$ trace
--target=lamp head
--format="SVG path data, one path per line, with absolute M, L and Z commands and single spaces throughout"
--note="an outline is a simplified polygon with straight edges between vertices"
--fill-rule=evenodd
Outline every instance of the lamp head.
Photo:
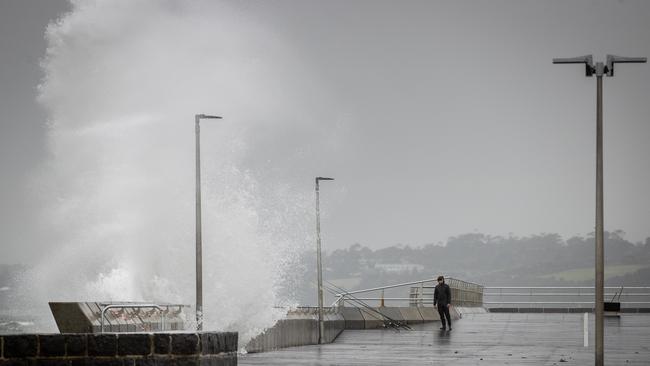
M 222 119 L 222 117 L 218 116 L 202 114 L 197 114 L 195 117 L 198 119 Z
M 583 56 L 569 58 L 553 58 L 553 64 L 585 64 L 585 76 L 592 76 L 595 70 L 593 64 L 593 55 L 587 55 Z
M 199 119 L 221 119 L 221 117 L 219 116 L 215 116 L 207 114 L 198 114 L 194 116 L 198 122 Z
M 647 63 L 647 58 L 643 57 L 624 57 L 612 55 L 607 55 L 607 59 L 606 63 L 607 71 L 606 69 L 607 76 L 614 76 L 614 63 Z

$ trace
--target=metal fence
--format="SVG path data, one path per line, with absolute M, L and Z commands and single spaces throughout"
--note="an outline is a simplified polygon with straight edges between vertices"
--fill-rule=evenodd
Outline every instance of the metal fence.
M 453 278 L 447 278 L 446 283 L 450 286 L 454 305 L 465 307 L 485 307 L 489 309 L 502 308 L 537 308 L 592 309 L 594 305 L 594 287 L 564 287 L 524 286 L 485 286 Z M 433 302 L 433 295 L 436 282 L 435 278 L 416 281 L 353 291 L 335 293 L 336 299 L 332 306 L 359 306 L 360 301 L 372 306 L 432 306 Z M 620 302 L 622 311 L 650 311 L 650 287 L 644 286 L 619 287 L 607 286 L 605 290 L 605 301 L 613 301 Z M 408 297 L 404 297 L 405 287 L 409 288 Z
M 338 293 L 336 295 L 336 300 L 331 306 L 359 306 L 360 302 L 372 305 L 376 304 L 380 306 L 403 306 L 407 304 L 410 306 L 433 306 L 433 299 L 434 289 L 437 282 L 435 278 L 372 288 Z M 452 292 L 452 304 L 465 307 L 482 306 L 483 300 L 483 286 L 473 283 L 453 278 L 446 278 L 445 281 L 450 287 Z M 407 286 L 409 290 L 408 297 L 403 296 Z
M 452 302 L 455 306 L 472 307 L 478 307 L 483 305 L 483 286 L 478 284 L 473 283 L 453 278 L 449 278 L 444 281 L 450 286 L 452 294 Z M 431 284 L 422 284 L 419 286 L 414 286 L 410 288 L 410 306 L 416 306 L 433 305 L 433 297 L 435 289 L 435 285 Z
M 187 307 L 186 305 L 176 304 L 164 304 L 142 303 L 126 302 L 128 303 L 98 303 L 98 314 L 92 314 L 93 320 L 98 315 L 99 325 L 99 333 L 109 332 L 129 332 L 152 331 L 180 330 L 185 329 L 183 309 Z
M 594 308 L 594 287 L 542 287 L 526 286 L 522 287 L 508 286 L 490 286 L 484 288 L 484 305 L 488 308 L 504 308 L 508 307 L 519 308 Z M 605 287 L 605 301 L 619 301 L 622 309 L 631 309 L 650 308 L 650 287 Z

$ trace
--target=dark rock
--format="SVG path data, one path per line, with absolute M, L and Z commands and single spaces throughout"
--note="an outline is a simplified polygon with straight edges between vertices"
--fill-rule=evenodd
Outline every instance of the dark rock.
M 87 341 L 88 339 L 88 356 L 115 356 L 117 351 L 117 336 L 114 334 L 97 334 L 93 335 L 89 335 Z
M 168 356 L 158 356 L 154 357 L 154 365 L 157 366 L 175 366 L 174 359 L 173 359 Z
M 178 366 L 200 366 L 200 364 L 199 357 L 181 357 L 175 359 L 175 365 Z
M 78 358 L 76 359 L 71 359 L 70 364 L 70 366 L 91 366 L 91 364 L 92 364 L 90 360 L 86 358 Z
M 122 359 L 116 358 L 93 358 L 92 361 L 92 366 L 123 366 L 123 363 Z
M 154 358 L 150 357 L 144 357 L 146 358 L 141 358 L 135 359 L 135 366 L 156 366 L 156 363 Z
M 124 356 L 125 355 L 136 355 L 145 356 L 151 354 L 151 342 L 150 335 L 141 333 L 139 334 L 122 334 L 118 335 L 117 342 L 118 355 Z
M 66 356 L 85 356 L 87 347 L 86 336 L 85 334 L 65 334 L 66 350 Z
M 156 333 L 153 338 L 154 348 L 154 354 L 169 354 L 171 347 L 171 338 L 170 334 L 160 333 Z
M 36 335 L 8 335 L 3 337 L 4 339 L 4 358 L 12 358 L 35 357 L 37 353 L 37 347 L 38 341 Z
M 213 353 L 216 354 L 223 352 L 227 352 L 228 348 L 228 336 L 226 332 L 220 332 L 222 333 L 217 333 L 215 334 L 217 338 L 217 346 Z
M 182 355 L 197 354 L 199 351 L 199 338 L 197 334 L 179 333 L 181 334 L 172 334 L 171 339 L 171 352 L 176 355 Z
M 222 347 L 220 340 L 220 333 L 200 333 L 201 343 L 201 354 L 206 355 L 217 354 L 223 351 L 221 347 L 225 348 L 225 343 Z
M 16 359 L 7 359 L 0 361 L 1 366 L 28 366 L 28 362 L 27 359 L 22 358 L 18 358 Z
M 200 366 L 237 366 L 237 357 L 236 353 L 231 353 L 228 354 L 213 355 L 206 357 L 200 359 Z
M 44 358 L 40 358 L 35 360 L 35 362 L 30 362 L 30 366 L 69 366 L 69 360 L 61 358 L 61 359 Z
M 41 335 L 37 338 L 39 338 L 40 347 L 39 356 L 64 356 L 66 351 L 65 348 L 66 344 L 64 336 L 60 335 Z
M 225 339 L 225 347 L 220 348 L 219 352 L 235 352 L 237 351 L 238 343 L 238 333 L 236 332 L 224 332 L 218 334 L 222 334 Z

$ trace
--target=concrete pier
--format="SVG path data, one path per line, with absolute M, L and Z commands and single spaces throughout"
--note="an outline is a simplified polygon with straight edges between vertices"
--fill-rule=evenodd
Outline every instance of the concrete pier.
M 343 307 L 327 307 L 324 312 L 324 323 L 325 329 L 323 343 L 332 343 L 345 329 L 361 330 L 390 328 L 389 323 L 394 322 L 403 325 L 411 325 L 439 321 L 439 314 L 431 307 L 381 307 L 373 308 Z M 244 348 L 250 353 L 271 351 L 282 348 L 305 345 L 318 344 L 318 320 L 315 308 L 299 308 L 290 311 L 285 319 L 281 319 L 274 325 L 250 341 Z M 460 315 L 458 308 L 452 307 L 451 313 L 452 319 L 458 319 Z
M 590 315 L 589 333 L 590 343 L 586 348 L 583 343 L 583 314 L 545 314 L 499 313 L 467 314 L 453 324 L 453 331 L 440 331 L 438 322 L 413 325 L 413 331 L 382 329 L 346 330 L 331 344 L 295 347 L 263 353 L 240 355 L 239 365 L 438 365 L 584 365 L 593 364 L 593 316 Z M 648 365 L 650 361 L 650 314 L 626 314 L 616 319 L 605 319 L 605 363 L 609 365 Z

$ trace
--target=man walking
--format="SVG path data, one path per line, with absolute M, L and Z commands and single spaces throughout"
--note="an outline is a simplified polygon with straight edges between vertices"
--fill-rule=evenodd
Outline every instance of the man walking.
M 450 288 L 444 281 L 444 276 L 438 276 L 437 280 L 438 284 L 435 288 L 434 293 L 434 308 L 436 305 L 439 314 L 442 325 L 441 330 L 445 330 L 446 328 L 445 317 L 450 331 L 452 330 L 451 323 L 451 319 L 449 309 L 451 302 L 451 292 Z

